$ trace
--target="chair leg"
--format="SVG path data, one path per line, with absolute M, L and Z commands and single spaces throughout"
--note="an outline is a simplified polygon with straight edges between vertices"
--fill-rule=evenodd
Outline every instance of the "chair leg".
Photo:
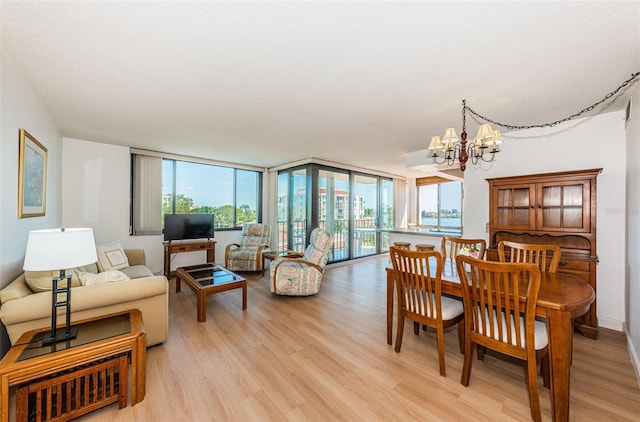
M 537 375 L 537 370 L 535 358 L 527 360 L 526 376 L 528 387 L 530 406 L 531 415 L 532 419 L 536 422 L 541 422 L 541 417 L 540 402 L 539 397 Z
M 464 354 L 465 335 L 464 328 L 464 319 L 457 324 L 458 331 L 459 345 L 459 349 L 461 354 Z
M 419 334 L 420 324 L 418 322 L 414 321 L 413 326 L 414 324 L 414 334 L 418 335 Z
M 477 356 L 478 360 L 483 361 L 484 361 L 484 354 L 486 350 L 486 348 L 482 346 L 478 345 L 476 346 L 477 352 Z
M 549 356 L 547 352 L 541 359 L 540 369 L 541 375 L 543 379 L 543 383 L 544 387 L 549 388 L 550 388 L 550 375 L 549 360 Z
M 440 376 L 446 376 L 445 355 L 444 332 L 443 326 L 436 327 L 437 339 L 437 345 L 439 361 Z
M 395 348 L 395 352 L 399 353 L 401 348 L 402 341 L 404 328 L 404 318 L 405 318 L 401 311 L 398 316 L 397 331 Z
M 469 385 L 470 375 L 473 359 L 473 349 L 469 334 L 469 332 L 465 330 L 464 355 L 464 361 L 462 373 L 461 378 L 461 384 L 465 387 Z

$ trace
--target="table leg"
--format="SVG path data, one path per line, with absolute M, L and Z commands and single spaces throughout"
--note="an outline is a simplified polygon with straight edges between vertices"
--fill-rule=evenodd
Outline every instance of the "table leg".
M 571 344 L 573 332 L 570 314 L 565 312 L 554 310 L 549 310 L 547 317 L 547 331 L 549 335 L 550 394 L 551 398 L 551 406 L 552 420 L 565 422 L 569 420 L 570 387 L 570 378 L 571 356 L 572 349 Z
M 144 399 L 146 392 L 146 334 L 143 334 L 133 341 L 131 352 L 131 398 L 132 406 L 140 402 Z
M 394 281 L 391 273 L 387 271 L 387 344 L 392 345 L 392 336 L 393 327 L 392 329 L 393 317 L 393 293 Z
M 197 322 L 205 322 L 206 320 L 206 299 L 207 299 L 206 295 L 204 291 L 201 290 L 196 293 L 197 305 Z
M 246 310 L 247 306 L 247 284 L 246 279 L 242 284 L 242 309 L 245 310 Z
M 0 421 L 5 422 L 9 421 L 9 381 L 7 376 L 2 376 L 0 380 Z
M 175 288 L 176 293 L 180 292 L 181 290 L 181 281 L 180 277 L 176 274 L 175 279 Z

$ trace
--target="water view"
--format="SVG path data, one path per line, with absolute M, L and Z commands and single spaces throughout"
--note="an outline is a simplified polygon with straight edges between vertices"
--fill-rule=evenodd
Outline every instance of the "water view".
M 456 228 L 461 226 L 461 217 L 455 218 L 440 218 L 440 227 L 446 228 L 447 227 L 456 227 Z M 420 225 L 427 226 L 437 226 L 438 222 L 437 217 L 421 217 Z

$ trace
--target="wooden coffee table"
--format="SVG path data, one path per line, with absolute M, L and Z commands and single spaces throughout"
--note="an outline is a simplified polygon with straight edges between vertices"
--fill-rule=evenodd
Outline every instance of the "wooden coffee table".
M 247 283 L 245 279 L 221 266 L 214 263 L 208 263 L 183 267 L 179 267 L 176 271 L 176 292 L 180 292 L 181 288 L 181 281 L 184 281 L 196 295 L 197 301 L 197 322 L 206 322 L 206 299 L 208 295 L 239 288 L 242 288 L 243 304 L 241 309 L 245 310 L 247 306 Z

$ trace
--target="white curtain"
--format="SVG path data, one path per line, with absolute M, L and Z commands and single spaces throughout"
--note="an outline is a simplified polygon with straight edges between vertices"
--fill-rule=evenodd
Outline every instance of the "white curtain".
M 154 235 L 161 234 L 162 204 L 162 158 L 137 154 L 134 154 L 133 191 L 133 235 Z
M 393 179 L 394 187 L 394 228 L 406 228 L 408 223 L 407 218 L 407 181 L 399 179 Z

